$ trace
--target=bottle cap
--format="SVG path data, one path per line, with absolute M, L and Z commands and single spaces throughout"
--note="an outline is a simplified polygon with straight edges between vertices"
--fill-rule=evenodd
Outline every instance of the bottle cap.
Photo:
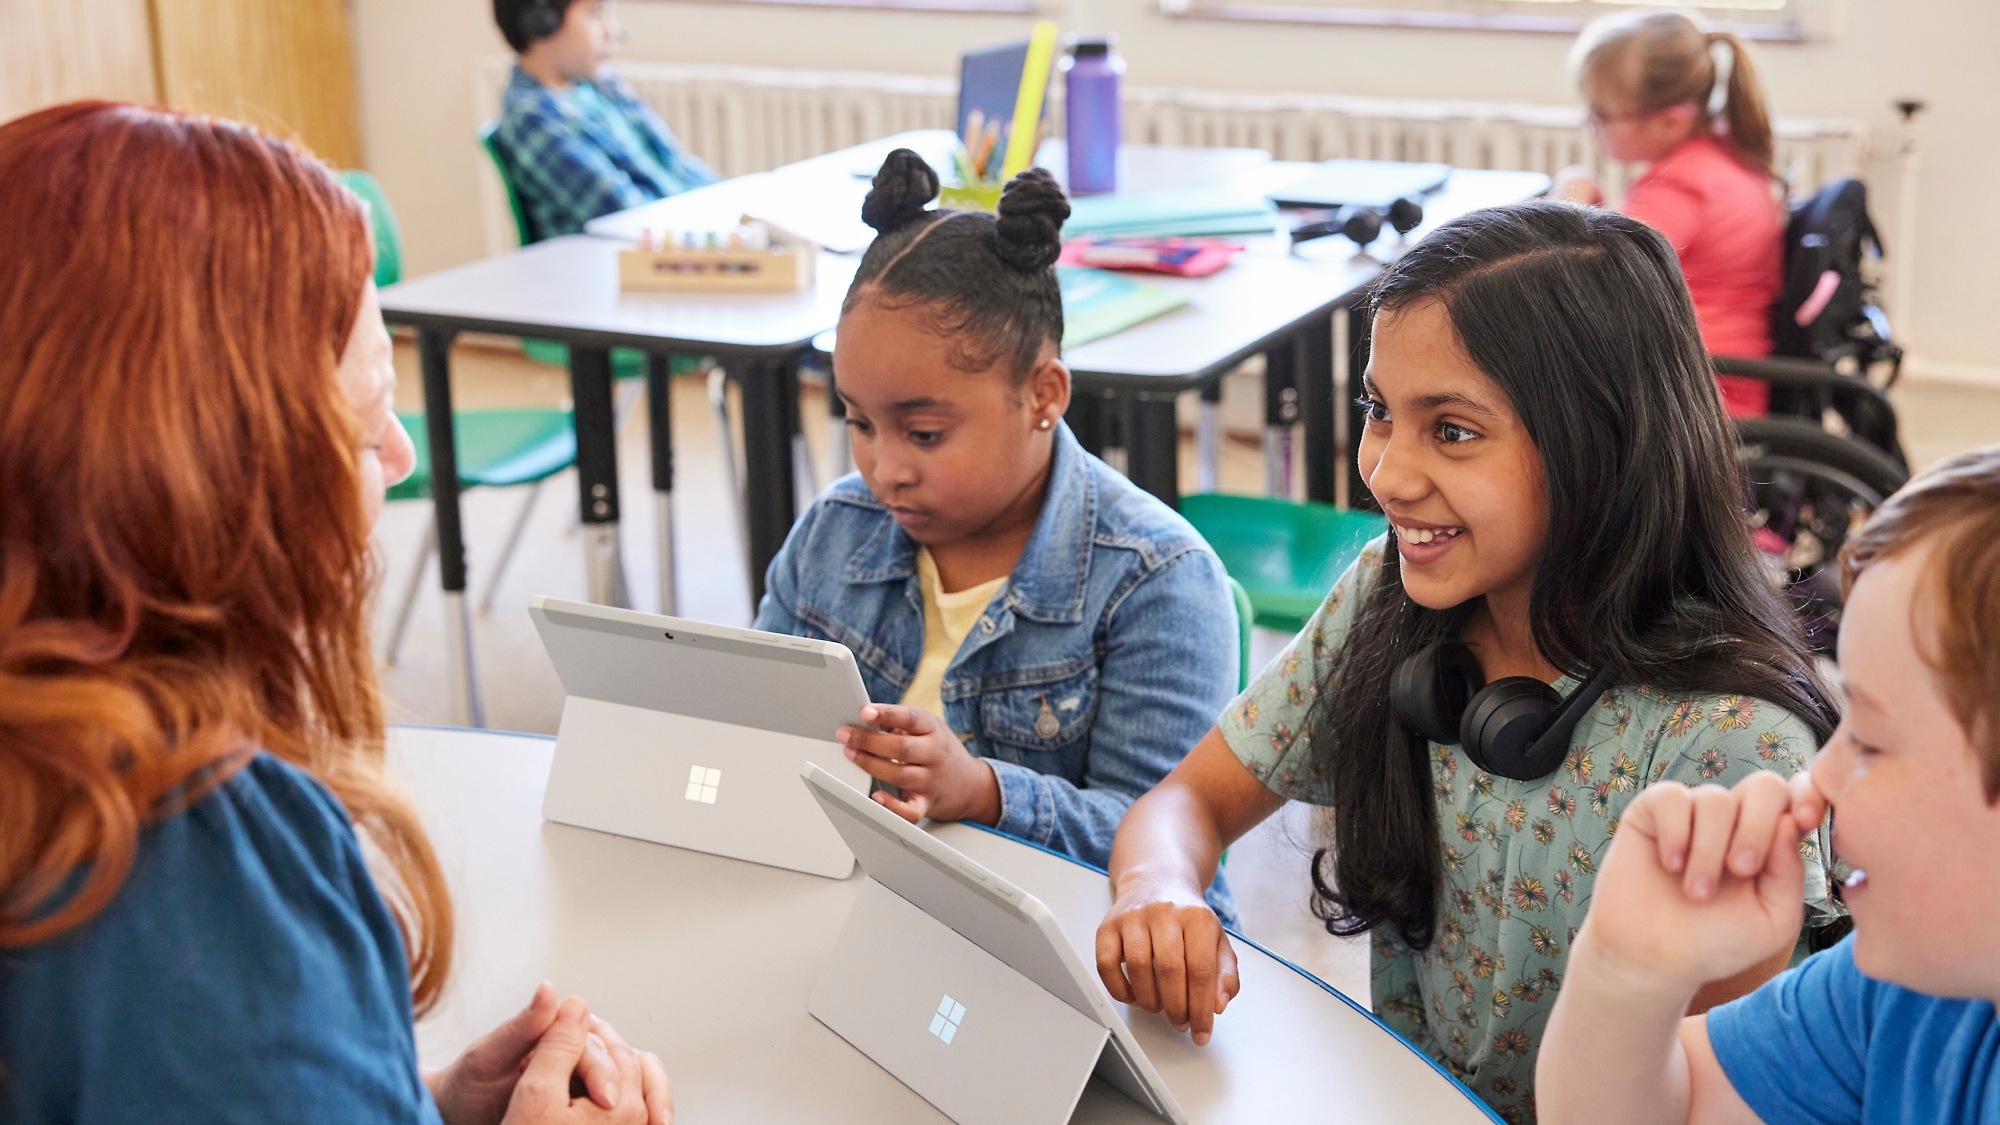
M 1100 56 L 1109 54 L 1116 41 L 1115 33 L 1079 33 L 1066 36 L 1066 44 L 1073 55 L 1080 56 Z

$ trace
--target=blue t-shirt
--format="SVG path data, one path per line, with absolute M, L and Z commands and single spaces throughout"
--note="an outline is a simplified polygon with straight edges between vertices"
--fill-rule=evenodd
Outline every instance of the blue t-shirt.
M 1736 1091 L 1767 1125 L 1928 1125 L 2000 1121 L 2000 1024 L 1990 1001 L 1938 998 L 1866 977 L 1856 968 L 1849 941 L 1843 941 L 1743 998 L 1710 1011 L 1706 1027 L 1717 1058 Z
M 439 1122 L 437 1110 L 421 1080 L 414 1042 L 408 970 L 400 935 L 366 868 L 361 848 L 343 808 L 310 774 L 263 753 L 183 812 L 143 831 L 133 869 L 111 903 L 84 924 L 42 945 L 0 953 L 0 1120 L 38 1125 L 118 1123 Z

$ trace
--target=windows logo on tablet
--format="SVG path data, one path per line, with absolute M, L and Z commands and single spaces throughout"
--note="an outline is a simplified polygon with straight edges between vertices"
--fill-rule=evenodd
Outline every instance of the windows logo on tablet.
M 721 778 L 721 771 L 716 768 L 707 768 L 697 765 L 692 767 L 685 795 L 685 800 L 711 805 L 715 803 Z
M 951 1044 L 966 1011 L 964 1004 L 955 1002 L 948 994 L 943 997 L 930 1024 L 929 1031 L 947 1045 Z

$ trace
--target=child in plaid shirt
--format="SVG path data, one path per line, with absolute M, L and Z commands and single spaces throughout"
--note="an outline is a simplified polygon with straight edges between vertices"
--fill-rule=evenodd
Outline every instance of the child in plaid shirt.
M 664 122 L 606 67 L 616 41 L 622 37 L 612 0 L 493 0 L 496 23 L 519 57 L 503 99 L 502 113 L 492 138 L 520 196 L 531 241 L 579 232 L 590 219 L 713 182 L 721 178 L 703 162 L 683 150 Z

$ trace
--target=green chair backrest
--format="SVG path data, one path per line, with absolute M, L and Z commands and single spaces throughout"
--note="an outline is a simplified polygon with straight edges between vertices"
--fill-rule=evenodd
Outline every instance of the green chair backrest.
M 1254 616 L 1254 610 L 1247 591 L 1234 577 L 1227 578 L 1239 624 L 1239 643 L 1240 647 L 1238 692 L 1244 690 L 1249 682 Z
M 490 121 L 480 127 L 477 133 L 478 141 L 490 160 L 503 186 L 515 227 L 519 244 L 524 247 L 538 240 L 532 236 L 521 198 L 512 176 L 511 170 L 496 141 L 497 121 Z
M 1341 509 L 1317 502 L 1298 503 L 1280 498 L 1204 493 L 1181 497 L 1181 514 L 1214 548 L 1229 575 L 1244 584 L 1260 626 L 1297 633 L 1369 540 L 1386 532 L 1387 522 L 1380 514 Z
M 385 192 L 377 179 L 364 170 L 350 169 L 336 172 L 336 179 L 367 204 L 376 253 L 375 282 L 378 287 L 394 284 L 402 278 L 399 228 Z

